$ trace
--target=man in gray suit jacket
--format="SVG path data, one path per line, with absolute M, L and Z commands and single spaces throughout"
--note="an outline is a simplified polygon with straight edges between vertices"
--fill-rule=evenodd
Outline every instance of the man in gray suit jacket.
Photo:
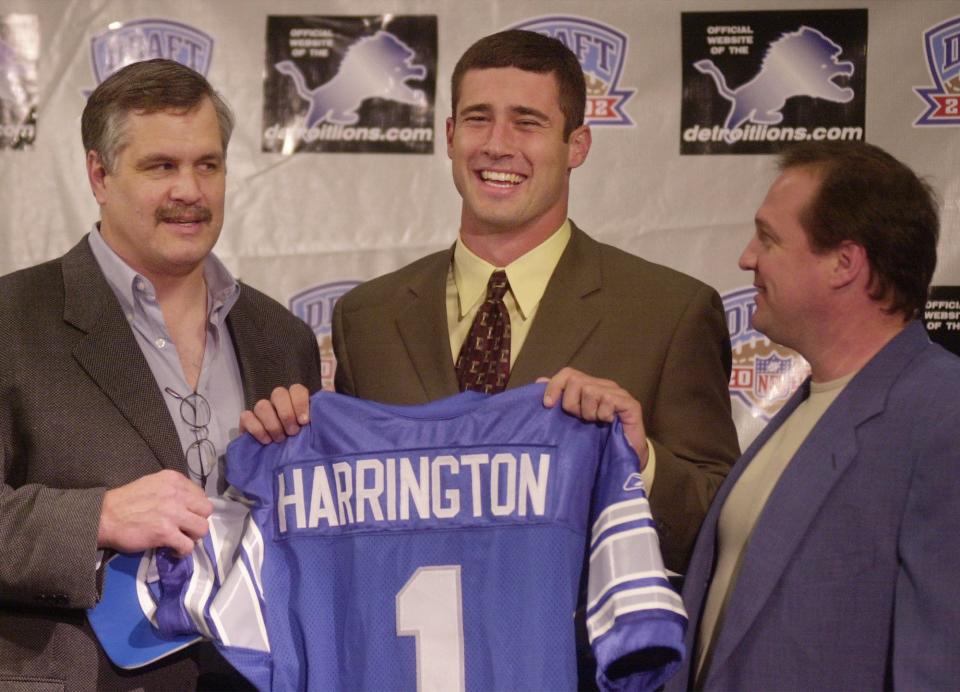
M 297 381 L 320 387 L 319 353 L 311 330 L 274 301 L 233 279 L 211 252 L 222 226 L 226 151 L 232 126 L 230 110 L 202 76 L 172 61 L 156 60 L 127 66 L 95 89 L 84 110 L 82 125 L 89 182 L 101 209 L 101 222 L 64 257 L 0 278 L 0 473 L 0 688 L 22 690 L 130 689 L 182 689 L 233 684 L 228 667 L 207 644 L 138 671 L 124 672 L 105 660 L 83 613 L 97 602 L 102 589 L 101 556 L 164 546 L 185 554 L 207 530 L 208 496 L 222 488 L 217 461 L 235 430 L 240 411 L 278 386 Z
M 769 337 L 800 352 L 811 364 L 812 376 L 744 454 L 721 489 L 703 525 L 685 582 L 684 599 L 690 618 L 687 667 L 669 684 L 670 689 L 769 690 L 955 689 L 960 675 L 960 600 L 955 592 L 960 565 L 960 395 L 960 359 L 930 342 L 919 319 L 936 262 L 938 219 L 932 192 L 907 167 L 876 147 L 859 143 L 801 144 L 781 156 L 782 171 L 756 215 L 756 232 L 740 259 L 741 268 L 753 272 L 758 290 L 753 325 Z
M 464 364 L 469 333 L 482 318 L 488 280 L 502 268 L 510 285 L 501 303 L 510 316 L 509 376 L 505 386 L 513 388 L 553 374 L 544 401 L 588 420 L 610 420 L 618 414 L 640 460 L 667 567 L 682 572 L 707 505 L 739 452 L 729 401 L 730 344 L 721 302 L 715 290 L 683 274 L 645 261 L 590 238 L 567 219 L 570 172 L 585 161 L 591 142 L 590 128 L 583 124 L 586 94 L 584 76 L 576 56 L 558 40 L 532 32 L 511 30 L 485 37 L 466 50 L 452 76 L 453 116 L 447 120 L 447 143 L 455 184 L 463 200 L 458 241 L 452 250 L 442 251 L 356 288 L 338 302 L 334 310 L 333 337 L 337 360 L 336 385 L 338 392 L 388 403 L 417 404 L 458 393 L 467 383 L 459 382 L 455 363 Z M 296 388 L 269 405 L 258 407 L 261 420 L 245 417 L 246 427 L 264 441 L 294 432 L 306 413 L 306 389 Z

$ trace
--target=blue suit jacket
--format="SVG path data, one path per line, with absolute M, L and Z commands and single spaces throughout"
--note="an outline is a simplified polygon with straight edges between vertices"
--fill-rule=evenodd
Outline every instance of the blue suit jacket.
M 915 321 L 880 351 L 850 382 L 798 449 L 763 509 L 743 556 L 738 579 L 725 609 L 704 685 L 706 689 L 743 690 L 776 689 L 955 689 L 960 675 L 960 359 L 928 341 L 923 326 Z M 683 689 L 693 686 L 697 630 L 717 551 L 717 518 L 730 491 L 756 453 L 808 393 L 806 382 L 740 459 L 721 488 L 703 524 L 686 578 L 684 600 L 691 620 L 687 636 L 688 661 L 668 689 Z

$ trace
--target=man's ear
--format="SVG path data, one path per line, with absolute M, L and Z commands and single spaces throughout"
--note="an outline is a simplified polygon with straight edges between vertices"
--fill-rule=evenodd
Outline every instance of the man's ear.
M 447 152 L 448 158 L 453 158 L 452 154 L 453 146 L 453 140 L 455 125 L 455 121 L 453 117 L 448 117 L 446 120 L 446 130 Z
M 592 136 L 591 131 L 588 125 L 582 125 L 574 130 L 570 135 L 568 139 L 568 168 L 571 169 L 578 167 L 585 161 L 590 149 L 592 142 Z
M 108 173 L 99 153 L 94 150 L 89 150 L 86 156 L 86 165 L 89 183 L 94 196 L 99 204 L 104 204 L 106 201 L 106 177 Z
M 851 240 L 844 240 L 832 252 L 834 256 L 834 262 L 830 279 L 830 287 L 835 288 L 842 288 L 851 284 L 859 279 L 863 280 L 866 286 L 870 281 L 870 266 L 865 247 Z

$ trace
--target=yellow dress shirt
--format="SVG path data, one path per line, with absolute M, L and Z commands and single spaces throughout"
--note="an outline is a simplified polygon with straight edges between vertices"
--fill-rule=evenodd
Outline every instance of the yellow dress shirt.
M 570 222 L 566 221 L 561 227 L 542 243 L 505 267 L 495 267 L 469 250 L 459 237 L 456 242 L 451 270 L 448 274 L 446 292 L 447 321 L 452 357 L 455 363 L 476 314 L 485 299 L 487 286 L 491 274 L 498 269 L 505 269 L 510 287 L 504 298 L 511 322 L 511 336 L 510 363 L 512 367 L 522 347 L 548 283 L 571 236 Z
M 498 269 L 505 269 L 510 287 L 504 298 L 511 322 L 510 364 L 512 368 L 527 336 L 548 283 L 570 239 L 571 229 L 569 219 L 561 227 L 542 243 L 505 267 L 496 267 L 470 251 L 458 237 L 455 245 L 453 259 L 446 283 L 446 301 L 447 321 L 452 359 L 455 363 L 478 310 L 485 299 L 487 285 L 491 274 Z M 656 458 L 653 446 L 647 438 L 648 462 L 641 476 L 648 494 L 652 488 L 655 476 Z M 556 373 L 543 373 L 545 377 Z

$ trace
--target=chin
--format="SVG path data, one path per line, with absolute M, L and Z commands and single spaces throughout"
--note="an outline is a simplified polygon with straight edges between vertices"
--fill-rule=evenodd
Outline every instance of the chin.
M 516 216 L 510 215 L 502 216 L 489 216 L 481 218 L 480 221 L 487 230 L 492 233 L 498 233 L 507 232 L 517 228 L 520 224 Z
M 474 220 L 476 225 L 485 229 L 490 232 L 501 232 L 510 230 L 517 227 L 520 222 L 516 213 L 511 210 L 499 208 L 495 209 L 486 208 L 480 210 L 474 209 L 471 214 L 472 219 Z
M 185 248 L 178 252 L 174 252 L 167 255 L 165 259 L 168 265 L 173 267 L 177 267 L 183 270 L 191 270 L 204 261 L 211 251 L 211 248 L 205 244 L 203 247 L 197 247 Z

